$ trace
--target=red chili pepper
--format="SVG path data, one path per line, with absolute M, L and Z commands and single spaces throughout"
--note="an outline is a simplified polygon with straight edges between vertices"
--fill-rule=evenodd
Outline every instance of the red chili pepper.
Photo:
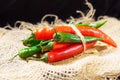
M 55 40 L 53 43 L 53 47 L 51 51 L 55 51 L 61 49 L 63 49 L 73 44 L 69 43 L 57 43 Z M 41 57 L 42 54 L 36 54 L 37 57 Z
M 65 60 L 66 59 L 74 56 L 81 53 L 82 52 L 84 48 L 82 44 L 74 44 L 70 46 L 65 48 L 54 51 L 52 51 L 48 52 L 41 57 L 42 58 L 40 58 L 36 60 L 41 60 L 45 62 L 50 62 L 48 63 L 56 62 L 61 60 Z M 96 42 L 90 42 L 86 44 L 87 49 L 93 47 Z
M 116 43 L 106 34 L 100 30 L 95 28 L 83 26 L 78 27 L 80 26 L 77 26 L 78 30 L 85 36 L 91 36 L 100 38 L 104 38 L 103 39 L 102 41 L 108 44 L 114 46 L 112 47 L 117 47 Z M 39 40 L 44 39 L 42 40 L 52 39 L 54 34 L 54 29 L 52 28 L 40 28 L 42 29 L 37 29 L 35 32 L 36 39 Z M 56 26 L 55 28 L 57 32 L 65 32 L 75 34 L 75 32 L 71 27 L 67 26 Z
M 65 48 L 71 45 L 70 43 L 58 43 L 54 41 L 53 46 L 52 52 L 53 51 Z
M 52 39 L 54 32 L 53 28 L 48 28 L 44 27 L 42 28 L 34 30 L 36 31 L 34 32 L 37 40 L 47 40 Z

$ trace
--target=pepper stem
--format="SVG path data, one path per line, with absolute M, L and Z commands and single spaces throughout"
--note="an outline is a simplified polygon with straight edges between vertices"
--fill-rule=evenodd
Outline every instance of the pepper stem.
M 47 63 L 48 62 L 48 58 L 47 54 L 45 54 L 40 58 L 34 57 L 30 57 L 26 58 L 27 63 L 29 60 L 42 61 L 46 62 Z
M 32 32 L 34 31 L 30 28 L 26 28 L 30 31 Z
M 15 55 L 11 58 L 9 60 L 11 63 L 13 59 L 19 55 L 17 54 Z
M 26 58 L 27 63 L 30 59 L 31 60 L 41 61 L 41 59 L 39 58 L 33 57 L 30 57 Z
M 60 36 L 58 32 L 57 36 L 55 33 L 54 38 L 54 40 L 57 41 L 61 40 L 61 34 Z
M 56 30 L 53 26 L 53 29 L 56 35 L 58 35 Z

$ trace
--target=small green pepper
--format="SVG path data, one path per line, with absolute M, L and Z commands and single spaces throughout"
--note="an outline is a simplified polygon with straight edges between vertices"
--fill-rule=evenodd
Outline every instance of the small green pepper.
M 90 26 L 94 28 L 98 28 L 105 24 L 107 21 L 105 20 L 106 21 L 102 21 L 98 23 L 86 23 L 76 24 L 76 26 Z
M 34 46 L 40 43 L 40 40 L 36 40 L 35 35 L 36 34 L 31 33 L 30 37 L 26 38 L 28 39 L 23 40 L 23 44 L 24 46 L 28 46 L 29 47 Z
M 18 53 L 19 57 L 23 58 L 21 59 L 26 59 L 28 57 L 33 56 L 33 55 L 41 52 L 41 48 L 39 43 L 38 45 L 27 48 L 25 48 L 21 49 Z
M 11 61 L 18 55 L 20 58 L 25 59 L 34 55 L 35 54 L 39 54 L 43 52 L 50 51 L 53 47 L 53 43 L 49 40 L 45 40 L 47 41 L 42 41 L 41 43 L 31 47 L 20 49 L 22 50 L 19 50 L 18 54 L 11 58 L 10 61 Z
M 41 41 L 40 44 L 38 44 L 34 46 L 22 49 L 18 52 L 18 54 L 21 58 L 26 59 L 26 58 L 34 55 L 35 54 L 39 54 L 43 52 L 49 51 L 53 48 L 53 44 L 51 40 L 47 40 L 45 41 Z
M 72 34 L 68 33 L 58 32 L 56 34 L 55 33 L 53 38 L 56 42 L 63 43 L 82 43 L 81 38 L 77 35 Z M 102 38 L 98 38 L 89 36 L 84 36 L 84 38 L 86 42 L 90 42 L 100 40 L 102 40 Z

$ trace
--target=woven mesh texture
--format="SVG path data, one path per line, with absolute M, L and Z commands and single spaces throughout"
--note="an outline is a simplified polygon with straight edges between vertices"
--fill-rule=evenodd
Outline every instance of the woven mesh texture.
M 108 47 L 102 46 L 100 47 L 105 47 L 105 49 L 103 50 L 98 49 L 94 48 L 86 51 L 84 54 L 78 55 L 69 59 L 68 59 L 51 64 L 42 62 L 43 61 L 34 61 L 30 60 L 29 62 L 22 60 L 18 57 L 17 57 L 11 62 L 8 60 L 12 57 L 17 53 L 19 49 L 26 47 L 22 45 L 22 40 L 26 38 L 30 35 L 30 31 L 26 30 L 27 29 L 19 30 L 21 29 L 6 30 L 1 28 L 0 31 L 0 80 L 107 80 L 106 77 L 108 78 L 109 77 L 112 79 L 110 80 L 115 80 L 118 75 L 119 75 L 120 71 L 120 29 L 120 21 L 116 19 L 112 18 L 106 18 L 106 19 L 108 22 L 102 27 L 100 29 L 114 39 L 118 46 L 118 48 Z

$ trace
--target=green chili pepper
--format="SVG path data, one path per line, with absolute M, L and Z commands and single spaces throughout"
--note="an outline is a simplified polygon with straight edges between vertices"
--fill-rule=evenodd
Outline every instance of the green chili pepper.
M 63 43 L 82 43 L 81 38 L 77 35 L 72 34 L 68 33 L 58 32 L 57 33 L 56 35 L 55 33 L 53 38 L 56 42 Z M 89 36 L 84 36 L 84 38 L 86 42 L 90 42 L 100 40 L 102 40 L 102 38 L 98 38 Z
M 20 58 L 25 59 L 34 55 L 35 54 L 40 54 L 42 52 L 50 51 L 53 47 L 53 45 L 51 41 L 49 40 L 45 41 L 42 41 L 41 43 L 31 47 L 21 49 L 18 53 L 18 54 L 11 58 L 10 61 L 11 61 L 18 55 Z
M 41 52 L 41 48 L 39 43 L 38 45 L 27 48 L 21 49 L 18 53 L 19 57 L 23 58 L 21 59 L 26 59 L 28 57 L 33 56 L 33 55 Z
M 47 40 L 45 41 L 41 41 L 40 44 L 38 44 L 34 46 L 27 48 L 21 49 L 18 53 L 19 56 L 24 59 L 28 57 L 33 56 L 35 54 L 41 53 L 42 52 L 49 51 L 53 48 L 53 44 L 51 40 Z
M 86 23 L 76 24 L 76 26 L 90 26 L 94 28 L 98 28 L 105 24 L 107 21 L 106 20 L 98 23 Z
M 23 40 L 23 44 L 24 46 L 28 46 L 29 47 L 34 46 L 40 43 L 40 40 L 36 40 L 35 35 L 36 34 L 31 33 L 30 37 L 26 38 L 28 39 Z

